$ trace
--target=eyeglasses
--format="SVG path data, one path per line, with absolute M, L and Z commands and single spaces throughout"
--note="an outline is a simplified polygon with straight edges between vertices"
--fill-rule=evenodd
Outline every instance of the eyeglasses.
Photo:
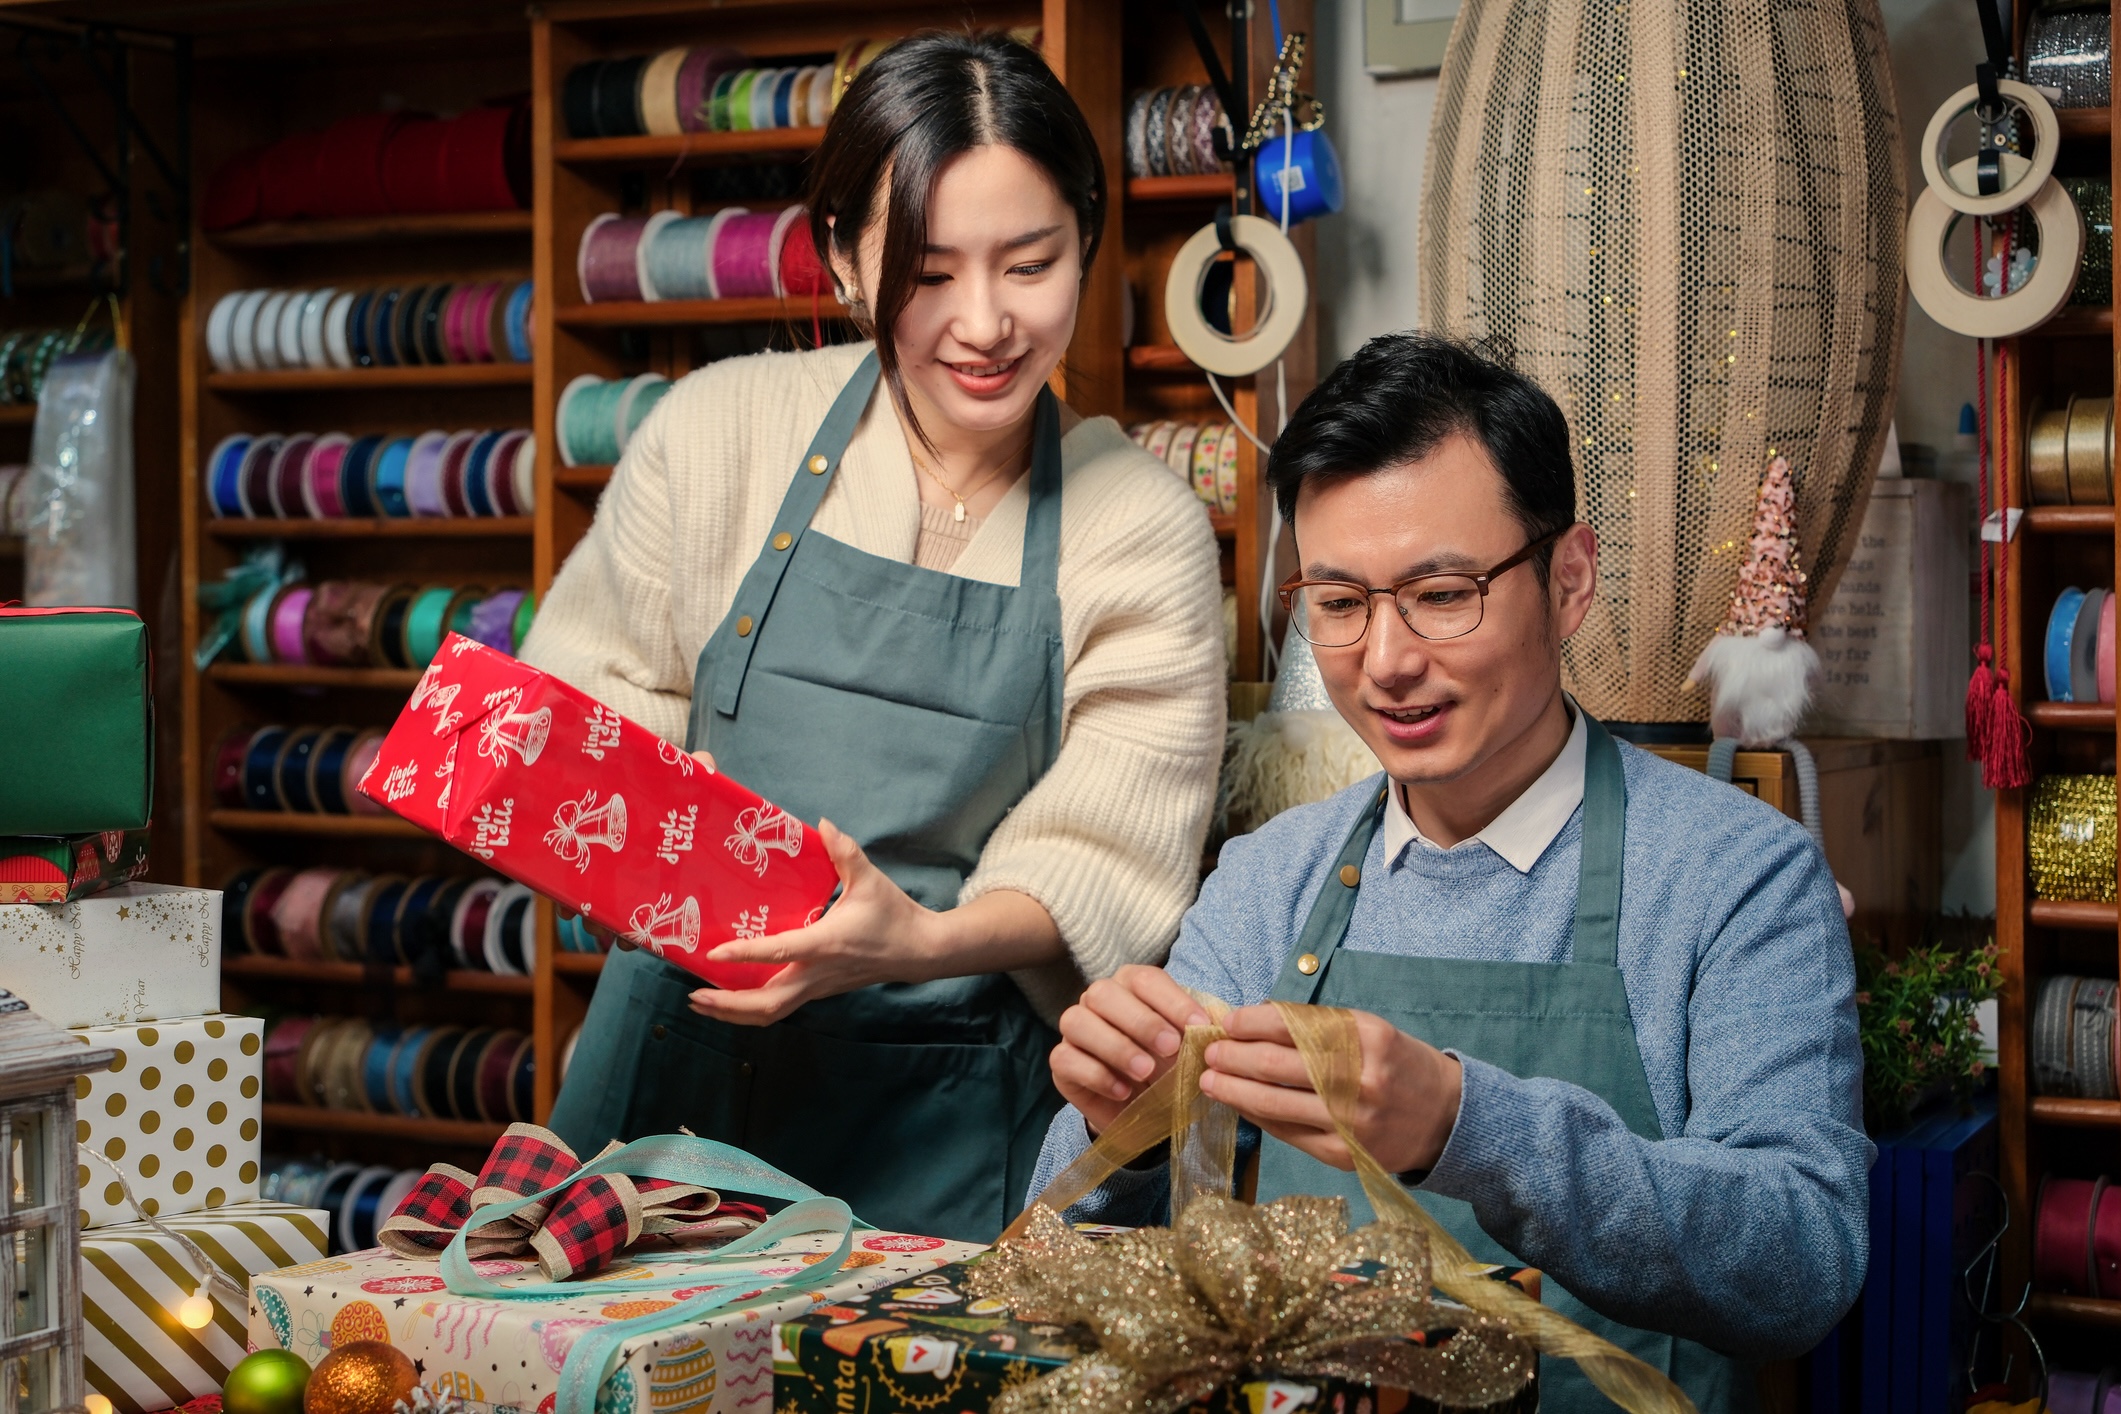
M 1387 587 L 1369 587 L 1349 581 L 1304 579 L 1294 574 L 1279 587 L 1279 599 L 1305 639 L 1318 648 L 1350 647 L 1361 640 L 1369 625 L 1373 596 L 1391 595 L 1402 620 L 1413 633 L 1427 640 L 1447 640 L 1469 634 L 1483 622 L 1485 602 L 1494 579 L 1527 560 L 1573 527 L 1564 527 L 1537 538 L 1483 574 L 1437 573 L 1414 576 Z

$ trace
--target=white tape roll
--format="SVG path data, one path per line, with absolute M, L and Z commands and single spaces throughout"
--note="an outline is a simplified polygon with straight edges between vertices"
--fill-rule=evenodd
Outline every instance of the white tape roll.
M 1977 158 L 1966 158 L 1944 170 L 1942 151 L 1947 131 L 1955 120 L 1975 107 L 1980 92 L 1977 85 L 1967 85 L 1937 110 L 1930 121 L 1919 152 L 1926 184 L 1946 206 L 1963 214 L 1989 216 L 2015 209 L 2036 198 L 2053 169 L 2059 147 L 2059 122 L 2051 103 L 2037 90 L 2019 81 L 2001 80 L 1997 87 L 2002 97 L 2033 119 L 2034 149 L 2030 159 L 2014 153 L 2002 153 L 2003 189 L 1986 197 L 1977 192 Z
M 258 311 L 272 291 L 264 289 L 253 289 L 242 292 L 232 313 L 230 335 L 232 359 L 236 368 L 243 371 L 256 371 L 261 367 L 255 337 Z
M 237 307 L 243 299 L 245 292 L 235 291 L 221 297 L 213 306 L 209 315 L 205 335 L 210 361 L 215 372 L 232 371 L 236 366 L 232 340 L 234 316 Z
M 1209 326 L 1201 307 L 1201 294 L 1208 266 L 1221 252 L 1215 225 L 1204 226 L 1181 247 L 1170 267 L 1165 290 L 1165 314 L 1174 341 L 1192 362 L 1209 372 L 1231 377 L 1247 376 L 1267 367 L 1282 355 L 1300 327 L 1308 306 L 1308 282 L 1298 251 L 1273 223 L 1255 216 L 1241 215 L 1231 218 L 1233 241 L 1254 260 L 1265 281 L 1260 310 L 1252 331 L 1234 339 Z
M 2039 226 L 2039 256 L 2032 272 L 2022 287 L 1998 297 L 1985 297 L 1966 290 L 1952 278 L 1945 264 L 1944 243 L 1955 222 L 1962 218 L 1932 186 L 1919 195 L 1909 221 L 1906 252 L 1907 276 L 1912 297 L 1937 323 L 1957 333 L 1977 338 L 2002 338 L 2022 333 L 2044 323 L 2067 303 L 2077 279 L 2084 243 L 2082 217 L 2061 184 L 2049 178 L 2024 208 Z

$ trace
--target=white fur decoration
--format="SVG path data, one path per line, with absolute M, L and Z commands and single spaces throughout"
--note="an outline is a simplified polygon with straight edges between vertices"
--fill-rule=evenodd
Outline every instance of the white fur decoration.
M 1717 634 L 1709 641 L 1686 680 L 1689 687 L 1707 684 L 1712 692 L 1711 723 L 1714 736 L 1736 738 L 1747 749 L 1765 749 L 1796 733 L 1810 702 L 1812 686 L 1821 669 L 1817 656 L 1809 642 L 1771 625 L 1754 634 Z
M 1336 711 L 1311 709 L 1261 713 L 1255 719 L 1230 723 L 1218 816 L 1225 825 L 1250 830 L 1293 806 L 1320 801 L 1380 771 L 1380 763 L 1353 728 Z

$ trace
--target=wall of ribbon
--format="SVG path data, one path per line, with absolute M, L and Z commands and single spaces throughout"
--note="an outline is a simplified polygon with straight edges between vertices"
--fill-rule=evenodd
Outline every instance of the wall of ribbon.
M 330 519 L 529 515 L 536 505 L 536 445 L 529 429 L 429 430 L 419 435 L 324 433 L 264 434 L 232 433 L 215 446 L 204 462 L 202 482 L 210 512 L 220 518 Z
M 507 1124 L 526 1116 L 535 1064 L 531 1037 L 509 1028 L 375 1025 L 363 1019 L 286 1015 L 269 1025 L 263 1049 L 266 1102 L 424 1118 Z
M 237 610 L 236 630 L 221 649 L 220 661 L 319 667 L 424 669 L 450 633 L 460 634 L 512 655 L 529 632 L 536 610 L 535 596 L 527 589 L 450 584 L 420 585 L 351 580 L 328 580 L 315 583 L 295 581 L 271 585 L 247 597 Z
M 205 328 L 206 349 L 214 371 L 381 368 L 510 362 L 527 363 L 531 357 L 532 284 L 528 281 L 487 280 L 363 288 L 253 289 L 231 291 L 213 303 Z
M 1129 428 L 1129 435 L 1191 486 L 1198 498 L 1210 508 L 1227 514 L 1236 512 L 1241 435 L 1233 423 L 1181 423 L 1167 420 L 1150 423 L 1139 423 Z
M 562 391 L 556 411 L 558 450 L 562 464 L 571 467 L 616 464 L 634 432 L 670 388 L 670 381 L 658 373 L 644 373 L 628 379 L 600 379 L 587 373 L 574 380 Z
M 729 205 L 708 216 L 683 216 L 669 209 L 646 216 L 598 215 L 583 233 L 577 252 L 576 271 L 584 302 L 724 299 L 831 295 L 832 283 L 820 264 L 807 225 L 807 212 L 797 205 L 760 213 Z
M 1206 84 L 1187 84 L 1140 91 L 1129 100 L 1125 132 L 1126 175 L 1132 177 L 1196 176 L 1223 173 L 1228 163 L 1218 154 L 1214 140 L 1217 129 L 1229 124 L 1219 96 Z
M 410 967 L 429 974 L 452 969 L 521 977 L 533 972 L 537 954 L 532 893 L 527 887 L 489 876 L 431 874 L 410 876 L 328 866 L 300 869 L 254 866 L 237 872 L 222 884 L 225 948 L 252 956 Z
M 336 1256 L 374 1246 L 378 1227 L 410 1194 L 424 1173 L 423 1168 L 395 1169 L 385 1165 L 360 1165 L 318 1157 L 302 1158 L 269 1154 L 263 1159 L 260 1194 L 263 1199 L 326 1211 L 330 1218 L 327 1253 Z

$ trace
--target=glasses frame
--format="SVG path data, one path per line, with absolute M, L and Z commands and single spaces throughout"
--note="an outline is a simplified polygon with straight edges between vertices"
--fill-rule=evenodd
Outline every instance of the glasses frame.
M 1484 572 L 1469 575 L 1460 571 L 1439 571 L 1410 576 L 1388 586 L 1367 587 L 1350 580 L 1302 578 L 1300 570 L 1292 573 L 1278 588 L 1278 599 L 1284 611 L 1293 614 L 1293 597 L 1297 591 L 1314 585 L 1351 587 L 1363 591 L 1367 606 L 1371 597 L 1380 594 L 1390 595 L 1402 624 L 1423 641 L 1443 642 L 1470 635 L 1485 622 L 1485 604 L 1492 582 L 1498 577 L 1528 560 L 1575 527 L 1573 523 L 1530 541 L 1515 553 Z M 1438 578 L 1471 579 L 1479 593 L 1481 614 L 1474 624 L 1461 633 L 1435 638 L 1416 629 L 1398 605 L 1398 594 L 1408 586 Z M 1361 643 L 1374 616 L 1374 609 L 1366 617 L 1361 632 L 1347 644 L 1317 645 L 1300 626 L 1298 631 L 1312 647 L 1351 648 Z

